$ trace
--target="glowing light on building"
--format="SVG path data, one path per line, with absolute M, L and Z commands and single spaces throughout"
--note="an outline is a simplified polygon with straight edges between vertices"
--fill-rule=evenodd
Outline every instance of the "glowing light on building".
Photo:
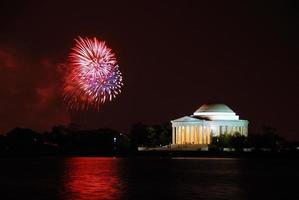
M 223 104 L 204 104 L 198 109 L 190 116 L 185 116 L 171 121 L 172 125 L 172 147 L 176 148 L 179 147 L 184 147 L 192 145 L 200 145 L 195 148 L 200 147 L 210 145 L 212 136 L 218 136 L 222 134 L 230 134 L 232 135 L 238 133 L 247 137 L 248 133 L 248 121 L 239 119 L 239 116 L 234 112 L 227 106 Z

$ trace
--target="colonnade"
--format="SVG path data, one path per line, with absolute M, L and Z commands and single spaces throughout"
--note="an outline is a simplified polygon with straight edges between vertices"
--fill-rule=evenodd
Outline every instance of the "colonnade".
M 174 128 L 173 126 L 172 137 L 172 143 L 175 144 L 210 144 L 211 136 L 211 128 L 208 126 L 175 126 Z
M 226 133 L 232 134 L 236 132 L 238 132 L 242 134 L 243 135 L 247 135 L 247 127 L 241 126 L 219 126 L 213 127 L 205 125 L 178 125 L 171 128 L 173 128 L 172 133 L 172 144 L 210 144 L 211 142 L 211 136 L 214 135 L 218 135 Z

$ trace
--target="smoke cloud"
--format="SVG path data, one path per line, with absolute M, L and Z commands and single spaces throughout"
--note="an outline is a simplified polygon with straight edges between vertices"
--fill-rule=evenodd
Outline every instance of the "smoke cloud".
M 61 95 L 63 70 L 61 65 L 53 58 L 49 58 L 45 57 L 36 59 L 29 56 L 15 48 L 0 47 L 0 106 L 0 133 L 2 134 L 17 126 L 20 127 L 28 127 L 38 131 L 49 130 L 53 125 L 69 123 L 70 119 L 69 115 L 66 109 Z

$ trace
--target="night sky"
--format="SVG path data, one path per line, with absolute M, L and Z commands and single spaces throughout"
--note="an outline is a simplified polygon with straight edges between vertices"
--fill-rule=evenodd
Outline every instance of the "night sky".
M 100 128 L 109 127 L 126 133 L 133 123 L 159 124 L 180 117 L 192 114 L 201 104 L 218 102 L 228 104 L 242 119 L 248 119 L 250 132 L 259 132 L 262 126 L 271 126 L 277 128 L 278 133 L 289 139 L 299 139 L 298 126 L 299 101 L 298 86 L 298 63 L 298 35 L 299 7 L 296 1 L 240 1 L 180 1 L 159 2 L 149 1 L 67 1 L 1 1 L 0 8 L 0 133 L 4 133 L 17 126 L 31 128 L 38 131 L 45 131 L 58 124 L 78 123 L 84 128 Z M 62 78 L 66 60 L 74 43 L 74 38 L 79 36 L 86 37 L 95 36 L 106 41 L 116 54 L 124 80 L 123 92 L 114 101 L 104 104 L 99 111 L 77 112 L 68 112 L 62 98 Z

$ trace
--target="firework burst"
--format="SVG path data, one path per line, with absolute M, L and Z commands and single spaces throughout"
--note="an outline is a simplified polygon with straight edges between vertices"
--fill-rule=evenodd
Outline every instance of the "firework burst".
M 106 101 L 110 101 L 114 98 L 121 92 L 121 88 L 123 84 L 122 79 L 122 75 L 119 69 L 115 55 L 110 48 L 107 47 L 104 41 L 100 41 L 95 38 L 92 39 L 80 37 L 74 41 L 77 43 L 70 54 L 69 68 L 65 80 L 64 95 L 70 109 L 83 110 L 92 107 L 99 108 L 101 104 L 105 103 Z

